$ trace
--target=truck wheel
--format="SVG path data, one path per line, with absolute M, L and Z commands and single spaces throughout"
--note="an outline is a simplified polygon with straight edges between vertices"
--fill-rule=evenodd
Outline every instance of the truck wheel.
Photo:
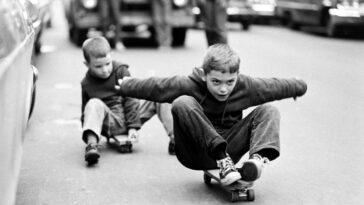
M 293 30 L 299 30 L 300 29 L 300 25 L 291 18 L 289 22 L 288 23 L 288 27 Z
M 153 47 L 157 47 L 159 46 L 159 42 L 158 41 L 156 32 L 154 27 L 150 27 L 149 30 L 151 34 L 149 38 L 148 37 L 148 41 L 147 44 Z
M 298 23 L 296 22 L 295 21 L 292 16 L 291 13 L 285 13 L 283 19 L 283 24 L 289 28 L 293 30 L 299 30 L 300 27 Z
M 186 37 L 187 29 L 188 28 L 173 28 L 172 31 L 172 46 L 177 47 L 179 47 L 184 46 Z

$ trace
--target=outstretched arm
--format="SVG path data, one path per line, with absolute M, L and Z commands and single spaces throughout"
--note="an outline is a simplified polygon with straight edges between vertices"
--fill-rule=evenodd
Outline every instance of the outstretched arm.
M 144 79 L 140 79 L 127 77 L 128 78 L 118 79 L 119 86 L 115 86 L 120 92 L 122 96 L 126 96 L 141 99 L 145 99 L 150 101 L 161 102 L 166 102 L 170 103 L 176 98 L 182 95 L 188 95 L 191 89 L 189 89 L 190 85 L 188 78 L 183 76 L 173 76 L 175 77 L 162 78 L 156 77 L 152 77 Z
M 252 92 L 252 104 L 255 105 L 261 104 L 267 102 L 293 97 L 295 99 L 300 96 L 304 95 L 307 90 L 307 84 L 303 80 L 295 78 L 285 79 L 272 78 L 268 79 L 260 78 L 254 78 L 251 80 Z

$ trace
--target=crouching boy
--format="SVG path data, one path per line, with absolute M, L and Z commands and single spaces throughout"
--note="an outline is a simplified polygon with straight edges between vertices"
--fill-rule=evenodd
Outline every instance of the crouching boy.
M 87 145 L 85 153 L 85 160 L 90 164 L 97 163 L 100 156 L 98 149 L 98 144 L 101 135 L 108 137 L 114 135 L 127 134 L 129 138 L 138 138 L 138 130 L 141 125 L 139 115 L 139 100 L 127 97 L 122 97 L 115 89 L 115 85 L 117 84 L 117 80 L 130 75 L 128 69 L 128 65 L 118 62 L 112 60 L 111 55 L 111 49 L 109 44 L 104 37 L 94 37 L 96 38 L 87 39 L 83 44 L 84 63 L 88 69 L 86 74 L 81 83 L 82 93 L 82 126 L 83 130 L 82 139 Z
M 279 111 L 274 107 L 265 103 L 276 100 L 301 96 L 306 92 L 307 86 L 304 81 L 293 78 L 289 79 L 267 78 L 254 78 L 239 73 L 240 58 L 227 44 L 216 44 L 209 47 L 203 61 L 202 68 L 195 68 L 190 76 L 178 76 L 163 78 L 153 77 L 145 79 L 128 78 L 119 81 L 121 95 L 125 96 L 159 102 L 172 102 L 173 127 L 174 131 L 176 156 L 181 163 L 188 168 L 196 170 L 202 170 L 219 168 L 221 181 L 224 185 L 228 185 L 240 179 L 247 181 L 254 181 L 260 177 L 264 162 L 276 159 L 280 154 L 279 130 L 280 120 Z M 248 151 L 250 156 L 240 169 L 235 168 L 235 164 Z M 257 106 L 251 113 L 243 118 L 242 110 L 253 106 Z

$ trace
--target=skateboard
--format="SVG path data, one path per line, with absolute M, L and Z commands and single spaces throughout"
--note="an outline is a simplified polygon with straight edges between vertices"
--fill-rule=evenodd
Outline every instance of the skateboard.
M 246 182 L 242 180 L 239 180 L 230 185 L 226 186 L 222 185 L 220 179 L 219 174 L 219 170 L 217 169 L 213 169 L 215 170 L 204 170 L 204 174 L 203 178 L 206 185 L 211 186 L 211 180 L 213 179 L 218 182 L 219 185 L 226 191 L 230 194 L 230 199 L 232 202 L 241 201 L 254 201 L 255 197 L 254 192 L 254 190 L 250 188 L 254 185 L 250 182 Z
M 138 141 L 131 139 L 129 139 L 127 135 L 117 135 L 115 136 L 111 136 L 107 138 L 107 143 L 112 146 L 116 148 L 119 152 L 124 153 L 131 153 L 132 151 L 133 144 Z M 110 141 L 112 138 L 113 142 Z

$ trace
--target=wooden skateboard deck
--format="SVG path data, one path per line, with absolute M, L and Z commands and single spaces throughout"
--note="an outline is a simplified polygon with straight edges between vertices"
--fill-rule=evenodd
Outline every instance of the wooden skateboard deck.
M 219 174 L 219 170 L 217 169 L 213 169 L 215 170 L 204 170 L 204 182 L 209 186 L 211 186 L 211 180 L 213 179 L 218 182 L 219 185 L 230 194 L 230 200 L 233 202 L 245 200 L 243 201 L 254 201 L 255 197 L 254 192 L 254 190 L 250 188 L 252 187 L 253 183 L 250 182 L 246 182 L 242 180 L 239 180 L 230 185 L 226 186 L 222 185 L 220 179 Z
M 127 135 L 115 135 L 117 136 L 112 136 L 108 138 L 107 139 L 108 144 L 109 144 L 115 147 L 119 152 L 124 153 L 130 153 L 132 152 L 132 148 L 133 144 L 137 142 L 136 140 L 129 139 Z M 114 142 L 110 142 L 110 139 L 114 140 L 112 141 Z

